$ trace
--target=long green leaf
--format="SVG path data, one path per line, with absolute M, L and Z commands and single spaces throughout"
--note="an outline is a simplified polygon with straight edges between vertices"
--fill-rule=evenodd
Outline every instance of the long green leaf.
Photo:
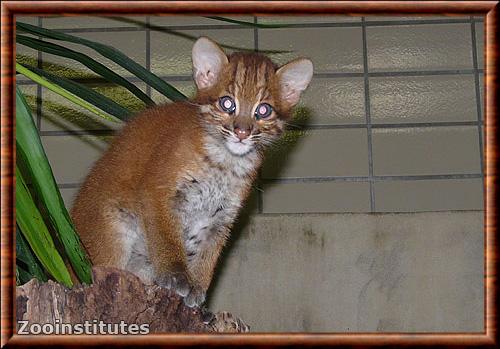
M 102 110 L 118 118 L 123 121 L 128 121 L 131 117 L 131 112 L 117 103 L 105 96 L 82 84 L 73 81 L 69 79 L 52 74 L 36 67 L 23 65 L 25 67 L 39 75 L 44 77 L 53 83 L 58 85 L 69 92 L 78 97 L 96 106 Z
M 53 31 L 24 23 L 17 22 L 16 26 L 17 30 L 40 36 L 47 38 L 80 44 L 93 49 L 105 57 L 109 59 L 133 74 L 164 95 L 172 101 L 185 100 L 187 97 L 175 88 L 128 57 L 120 51 L 113 47 L 70 35 L 65 33 Z
M 33 201 L 31 195 L 21 174 L 16 165 L 16 221 L 25 237 L 38 259 L 44 267 L 51 275 L 57 281 L 69 287 L 73 285 L 71 278 L 62 258 L 57 250 L 41 215 Z
M 17 34 L 16 37 L 16 42 L 34 49 L 75 60 L 81 63 L 96 73 L 102 76 L 108 80 L 126 88 L 148 105 L 154 105 L 155 103 L 141 90 L 136 86 L 125 79 L 102 64 L 84 54 L 75 51 L 59 45 L 26 36 Z
M 174 30 L 161 25 L 156 25 L 128 17 L 118 17 L 114 16 L 109 19 L 132 24 L 155 31 L 182 38 L 195 42 L 200 37 L 197 35 L 190 35 L 183 31 Z M 278 24 L 257 24 L 241 21 L 223 18 L 224 17 L 206 17 L 209 18 L 243 25 L 247 25 L 252 27 L 273 28 L 279 28 L 282 26 Z M 236 45 L 231 45 L 218 42 L 219 46 L 226 49 L 247 52 L 255 52 L 254 48 L 250 48 Z M 293 52 L 288 50 L 267 50 L 259 49 L 259 52 L 268 54 L 279 53 L 288 53 Z
M 291 24 L 284 23 L 280 24 L 274 24 L 256 23 L 244 21 L 228 18 L 216 16 L 209 16 L 205 18 L 221 21 L 236 24 L 243 26 L 247 26 L 250 27 L 263 29 L 282 28 L 287 28 L 293 25 Z
M 59 86 L 54 84 L 23 66 L 16 62 L 16 70 L 30 79 L 39 84 L 60 95 L 71 101 L 76 104 L 84 108 L 101 117 L 111 121 L 118 122 L 115 118 L 111 117 L 106 114 L 102 112 L 93 105 L 78 97 L 67 91 Z
M 20 273 L 21 281 L 24 283 L 28 281 L 32 278 L 36 278 L 42 281 L 47 281 L 47 277 L 39 263 L 39 261 L 37 260 L 20 230 L 19 226 L 17 226 L 16 231 L 16 263 L 21 269 Z M 26 279 L 26 275 L 30 275 L 27 281 Z
M 16 151 L 18 159 L 27 170 L 26 176 L 32 184 L 38 198 L 41 200 L 47 211 L 49 220 L 61 243 L 77 277 L 83 282 L 88 284 L 92 281 L 91 272 L 91 265 L 87 255 L 81 244 L 80 240 L 75 230 L 55 181 L 53 174 L 44 151 L 28 106 L 20 90 L 16 87 Z

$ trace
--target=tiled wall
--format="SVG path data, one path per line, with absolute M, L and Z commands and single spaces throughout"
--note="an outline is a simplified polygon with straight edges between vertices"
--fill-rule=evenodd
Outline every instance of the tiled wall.
M 482 140 L 483 116 L 483 19 L 467 17 L 243 17 L 238 19 L 252 22 L 293 24 L 286 28 L 255 29 L 206 18 L 166 16 L 162 17 L 94 18 L 85 17 L 19 18 L 19 21 L 59 30 L 114 46 L 185 93 L 192 95 L 190 52 L 194 38 L 206 35 L 225 45 L 238 49 L 283 51 L 269 54 L 279 64 L 298 56 L 309 56 L 315 64 L 314 78 L 299 107 L 290 132 L 270 155 L 261 172 L 261 179 L 249 204 L 249 209 L 262 213 L 348 212 L 405 212 L 482 209 L 483 197 Z M 18 80 L 34 109 L 43 143 L 66 202 L 70 205 L 81 181 L 120 125 L 104 121 L 20 76 Z M 21 59 L 87 83 L 131 109 L 140 111 L 142 104 L 124 89 L 107 85 L 78 63 L 18 46 Z M 129 73 L 101 58 L 90 49 L 70 44 L 66 46 L 90 55 L 127 77 Z M 161 94 L 130 78 L 157 102 L 167 101 Z

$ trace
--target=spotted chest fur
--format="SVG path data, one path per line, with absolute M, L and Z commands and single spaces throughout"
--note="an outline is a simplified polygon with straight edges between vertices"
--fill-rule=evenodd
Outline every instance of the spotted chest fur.
M 221 145 L 208 141 L 206 145 L 207 155 L 198 161 L 203 164 L 199 170 L 186 172 L 178 182 L 174 206 L 182 227 L 182 234 L 188 263 L 195 262 L 200 253 L 215 243 L 219 243 L 227 238 L 229 228 L 235 219 L 242 204 L 244 194 L 251 182 L 249 175 L 255 167 L 256 159 L 252 157 L 238 158 L 231 154 Z

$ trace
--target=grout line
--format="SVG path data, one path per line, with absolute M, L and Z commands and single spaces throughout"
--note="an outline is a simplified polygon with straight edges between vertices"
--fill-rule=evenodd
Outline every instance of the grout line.
M 102 129 L 100 130 L 63 130 L 41 131 L 39 135 L 45 137 L 50 136 L 82 136 L 86 135 L 91 136 L 112 136 L 118 131 L 107 129 Z
M 394 26 L 407 25 L 448 24 L 468 24 L 471 20 L 468 18 L 451 18 L 449 19 L 430 19 L 382 21 L 373 20 L 364 21 L 364 25 L 369 26 Z M 259 28 L 265 30 L 299 28 L 316 28 L 355 27 L 363 27 L 363 16 L 360 22 L 329 22 L 307 23 L 289 23 L 286 28 Z M 207 25 L 183 25 L 167 26 L 155 25 L 156 28 L 170 30 L 204 30 L 233 29 L 252 29 L 252 26 L 244 26 L 236 24 L 211 24 Z M 121 27 L 105 27 L 83 28 L 71 28 L 51 29 L 60 32 L 70 33 L 93 32 L 133 32 L 145 30 L 147 27 L 135 26 L 123 26 Z M 479 19 L 478 22 L 484 21 Z
M 59 183 L 57 184 L 58 188 L 63 189 L 69 189 L 78 188 L 83 184 L 81 183 Z
M 260 188 L 262 184 L 262 168 L 259 168 L 257 175 L 257 210 L 259 214 L 263 214 L 263 190 Z M 259 35 L 258 28 L 254 28 L 254 51 L 257 52 L 259 51 Z M 253 17 L 253 21 L 255 24 L 259 21 L 258 20 L 256 16 Z
M 373 178 L 373 158 L 372 133 L 370 103 L 369 85 L 367 41 L 366 34 L 365 18 L 361 17 L 362 29 L 363 60 L 364 78 L 364 100 L 366 119 L 367 138 L 368 150 L 368 161 L 370 192 L 370 211 L 373 212 L 375 211 L 375 196 Z
M 334 211 L 320 211 L 322 210 L 304 212 L 302 211 L 295 211 L 271 212 L 263 212 L 261 215 L 264 217 L 271 217 L 294 216 L 298 216 L 308 214 L 320 215 L 339 214 L 367 213 L 363 210 L 357 209 L 348 209 L 344 208 L 342 209 L 338 209 Z M 424 213 L 449 212 L 451 208 L 420 209 L 416 208 L 411 210 L 407 209 L 386 209 L 377 210 L 376 212 L 377 214 L 384 213 L 396 214 L 403 213 L 403 214 Z M 459 212 L 464 211 L 484 212 L 484 209 L 474 208 L 457 208 L 451 210 Z
M 40 84 L 36 84 L 37 88 L 36 113 L 36 122 L 37 130 L 40 136 L 41 127 L 42 111 L 42 87 Z M 42 61 L 42 52 L 38 50 L 37 53 L 37 68 L 42 69 L 43 62 Z M 43 18 L 38 16 L 37 20 L 37 24 L 39 27 L 43 27 Z M 41 36 L 37 38 L 41 39 Z
M 304 182 L 309 183 L 334 182 L 367 182 L 371 180 L 379 182 L 388 181 L 408 181 L 431 180 L 444 180 L 449 179 L 453 180 L 468 179 L 475 179 L 482 178 L 481 173 L 471 173 L 467 174 L 449 174 L 427 175 L 380 175 L 371 177 L 367 176 L 334 176 L 312 177 L 296 177 L 274 178 L 264 178 L 261 180 L 265 183 L 300 183 Z M 58 188 L 76 188 L 80 187 L 82 183 L 76 182 L 71 183 L 58 183 Z
M 383 26 L 404 25 L 415 25 L 438 24 L 461 24 L 468 23 L 471 21 L 467 16 L 462 18 L 451 19 L 431 19 L 407 20 L 385 21 L 365 21 L 365 26 Z M 367 17 L 362 17 L 365 18 Z
M 475 74 L 475 69 L 462 69 L 460 70 L 439 70 L 431 71 L 433 70 L 421 71 L 397 71 L 375 72 L 368 72 L 368 77 L 386 77 L 409 76 L 424 76 L 447 75 L 470 75 Z M 361 72 L 347 72 L 341 73 L 331 72 L 315 73 L 312 77 L 321 79 L 328 78 L 364 77 L 365 73 Z M 95 85 L 115 85 L 112 83 L 108 82 L 102 78 L 95 77 L 97 78 L 82 78 L 70 79 L 73 81 L 84 84 Z M 159 78 L 169 81 L 192 81 L 192 75 L 163 75 Z M 17 83 L 21 85 L 35 85 L 36 83 L 31 80 L 22 80 Z M 143 81 L 136 77 L 126 77 L 124 78 L 131 82 L 140 82 Z M 484 69 L 477 68 L 477 73 L 484 73 Z
M 149 27 L 145 30 L 145 38 L 146 50 L 145 54 L 146 54 L 145 60 L 146 66 L 145 68 L 149 71 L 151 71 L 151 33 Z M 146 84 L 146 92 L 147 96 L 151 98 L 151 86 L 148 84 Z M 150 16 L 146 16 L 146 22 L 149 26 L 150 20 Z
M 430 175 L 387 175 L 365 176 L 334 176 L 312 177 L 295 177 L 273 178 L 264 178 L 263 181 L 267 183 L 292 183 L 311 182 L 315 183 L 320 182 L 349 182 L 390 181 L 401 181 L 405 180 L 409 181 L 426 180 L 460 179 L 475 179 L 483 177 L 480 173 L 472 173 L 468 174 L 452 174 Z
M 411 128 L 420 128 L 443 127 L 455 127 L 478 126 L 478 121 L 458 121 L 454 122 L 437 122 L 415 123 L 397 123 L 371 124 L 371 129 Z M 98 136 L 105 135 L 112 135 L 118 130 L 106 129 L 96 129 L 90 130 L 66 130 L 40 131 L 40 136 L 63 136 L 72 135 L 76 136 L 87 135 L 94 135 Z M 287 130 L 291 131 L 320 130 L 351 129 L 359 129 L 368 127 L 366 123 L 362 123 L 358 124 L 309 125 L 290 125 L 293 126 Z
M 473 69 L 453 69 L 451 70 L 437 70 L 431 71 L 433 70 L 421 71 L 409 71 L 377 72 L 371 72 L 367 74 L 371 77 L 375 77 L 398 76 L 424 76 L 447 75 L 467 75 L 475 73 Z
M 483 176 L 483 189 L 484 187 L 484 155 L 482 133 L 482 120 L 481 103 L 482 103 L 480 90 L 478 66 L 477 47 L 477 43 L 475 25 L 475 21 L 473 17 L 471 17 L 471 31 L 472 51 L 473 65 L 474 69 L 475 91 L 476 101 L 477 119 L 478 137 L 479 143 L 480 159 L 481 173 Z
M 258 40 L 258 28 L 254 28 L 253 30 L 254 38 L 254 51 L 257 52 L 258 52 L 259 43 Z M 253 19 L 253 23 L 256 24 L 257 24 L 257 17 L 254 16 Z
M 428 70 L 400 71 L 388 71 L 372 72 L 368 72 L 368 76 L 373 77 L 387 77 L 410 76 L 425 76 L 448 75 L 469 75 L 474 74 L 474 69 L 449 69 L 447 70 Z M 361 72 L 324 72 L 314 74 L 314 78 L 333 78 L 356 77 L 363 77 L 365 73 Z
M 406 128 L 416 128 L 439 127 L 446 127 L 469 126 L 477 126 L 479 121 L 457 121 L 445 122 L 437 121 L 435 122 L 399 123 L 371 123 L 371 128 L 374 129 Z M 316 130 L 327 129 L 325 130 L 334 129 L 348 129 L 365 128 L 367 127 L 366 123 L 352 124 L 326 124 L 308 125 L 294 124 L 290 124 L 291 128 L 289 130 L 293 131 L 294 130 Z

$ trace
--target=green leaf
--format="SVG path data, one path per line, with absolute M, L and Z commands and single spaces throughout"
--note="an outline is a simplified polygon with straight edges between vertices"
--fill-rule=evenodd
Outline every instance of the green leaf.
M 16 37 L 16 42 L 34 49 L 59 56 L 69 58 L 77 61 L 81 63 L 91 70 L 107 79 L 108 81 L 113 82 L 126 88 L 148 105 L 154 105 L 155 103 L 141 90 L 136 86 L 107 67 L 86 55 L 64 47 L 59 45 L 26 36 L 17 34 Z
M 21 266 L 17 264 L 16 265 L 16 286 L 19 286 L 24 284 L 28 282 L 35 277 L 32 275 Z
M 65 33 L 53 31 L 24 23 L 18 22 L 16 26 L 17 30 L 51 39 L 65 41 L 83 45 L 93 49 L 105 57 L 109 59 L 133 74 L 164 95 L 172 101 L 183 100 L 187 99 L 187 97 L 175 88 L 128 57 L 120 51 L 113 47 L 70 35 Z
M 129 17 L 118 17 L 114 16 L 109 19 L 132 24 L 155 31 L 182 38 L 195 42 L 199 37 L 199 35 L 190 35 L 185 32 L 170 29 L 166 27 L 160 25 L 156 25 L 139 20 L 133 19 Z M 242 25 L 247 25 L 252 27 L 271 28 L 279 28 L 282 26 L 279 24 L 258 24 L 247 22 L 234 20 L 221 17 L 206 17 L 212 19 L 225 21 L 226 22 L 236 23 Z M 228 49 L 240 51 L 252 52 L 256 49 L 245 47 L 225 44 L 219 41 L 219 46 L 223 48 Z M 293 51 L 285 50 L 267 50 L 259 49 L 259 52 L 268 54 L 277 53 L 289 53 Z
M 16 263 L 20 268 L 20 280 L 23 284 L 33 278 L 36 278 L 42 281 L 47 281 L 47 277 L 39 263 L 39 261 L 37 260 L 20 230 L 19 226 L 16 226 Z M 26 281 L 26 275 L 30 276 Z
M 103 113 L 93 105 L 70 93 L 63 88 L 50 82 L 44 78 L 26 68 L 18 63 L 16 63 L 16 70 L 30 79 L 39 84 L 60 95 L 64 97 L 74 103 L 84 108 L 101 117 L 111 121 L 118 122 L 114 118 L 107 115 L 108 114 Z
M 250 27 L 264 29 L 269 28 L 286 28 L 292 26 L 292 24 L 288 24 L 284 23 L 280 24 L 272 24 L 256 23 L 244 21 L 237 20 L 229 18 L 222 17 L 216 16 L 209 16 L 205 18 L 221 21 L 236 24 L 243 26 L 247 26 Z
M 100 109 L 118 118 L 123 121 L 128 121 L 131 117 L 131 112 L 117 103 L 105 96 L 84 85 L 63 77 L 58 76 L 33 66 L 28 67 L 24 65 L 23 66 L 39 75 L 44 77 L 53 83 L 61 87 L 76 96 L 96 106 Z
M 29 244 L 40 262 L 55 280 L 63 284 L 68 287 L 72 287 L 73 284 L 68 271 L 62 258 L 55 247 L 54 243 L 41 215 L 34 202 L 23 178 L 16 165 L 16 221 Z
M 20 90 L 16 87 L 16 145 L 17 161 L 22 162 L 23 168 L 26 168 L 25 176 L 33 186 L 34 191 L 45 207 L 48 214 L 48 219 L 65 251 L 67 257 L 72 266 L 75 273 L 80 280 L 85 283 L 90 284 L 92 279 L 91 274 L 91 264 L 85 251 L 75 230 L 60 193 L 57 187 L 53 174 L 44 151 L 28 106 Z M 24 232 L 22 225 L 21 230 Z
M 22 284 L 23 283 L 21 279 L 19 267 L 16 264 L 16 286 L 18 286 Z

